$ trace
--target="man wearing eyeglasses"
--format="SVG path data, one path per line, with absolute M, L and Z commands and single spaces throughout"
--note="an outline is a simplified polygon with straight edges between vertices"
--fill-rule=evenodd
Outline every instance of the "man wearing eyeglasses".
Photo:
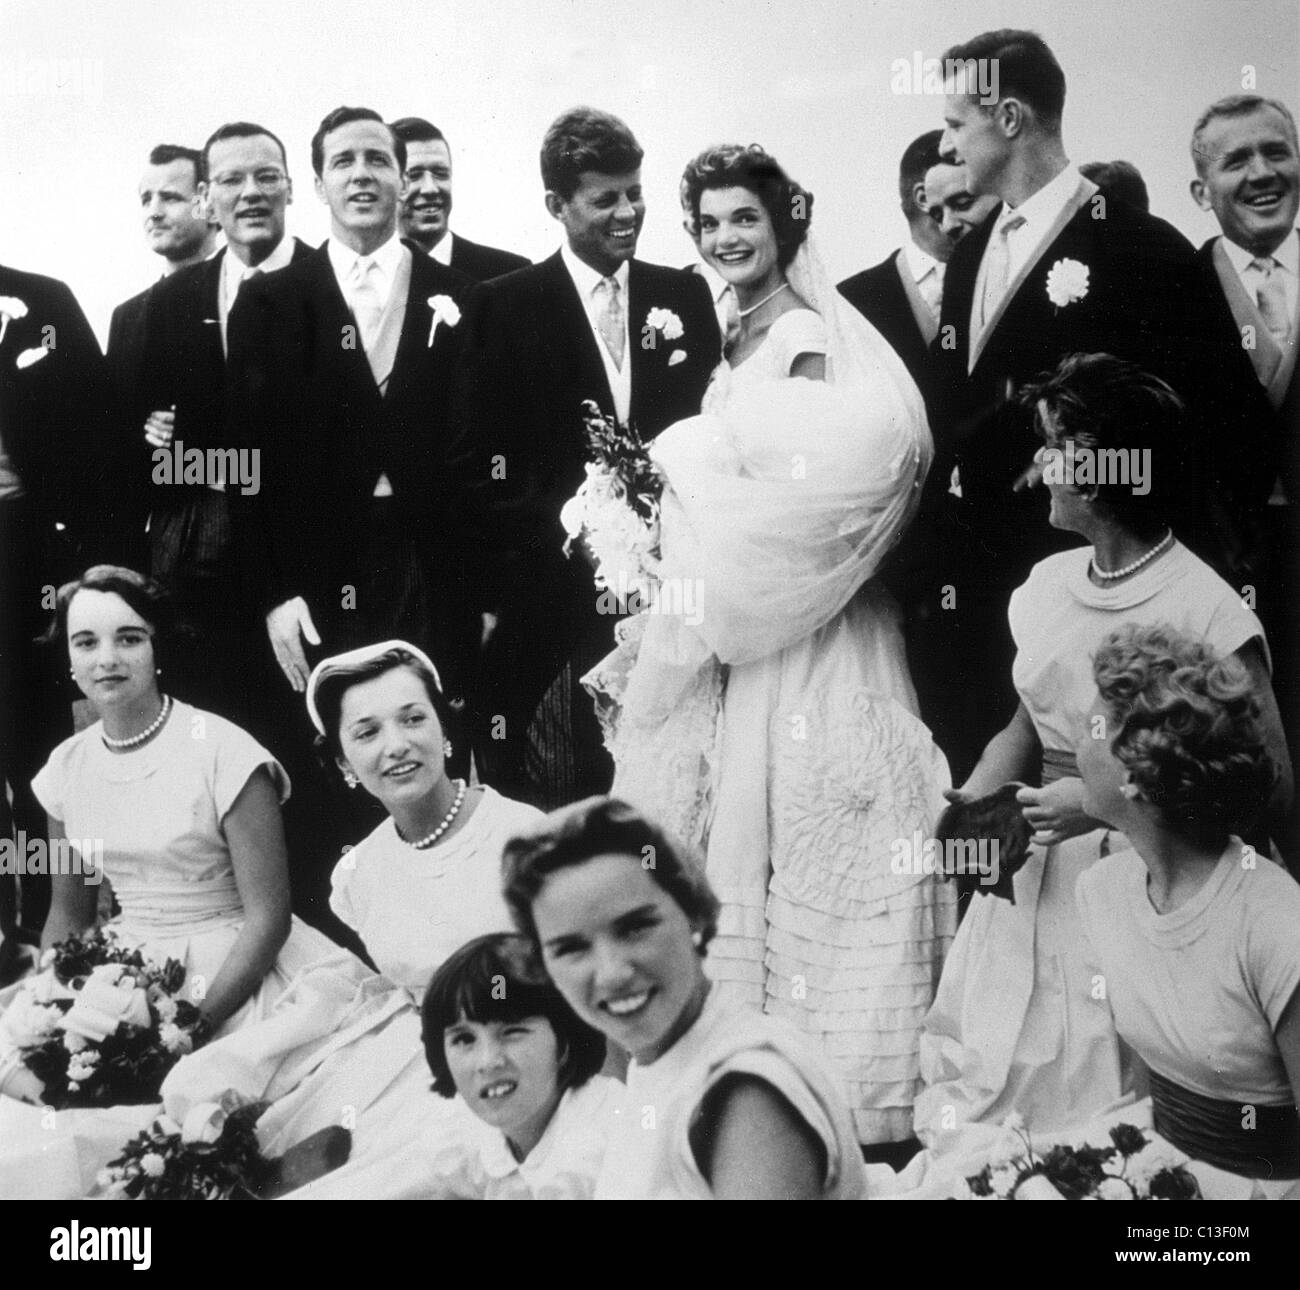
M 228 319 L 244 284 L 252 277 L 277 271 L 311 249 L 285 233 L 286 209 L 294 195 L 284 148 L 279 138 L 260 125 L 238 121 L 218 128 L 203 147 L 200 202 L 225 234 L 226 247 L 211 259 L 158 283 L 146 326 L 142 387 L 145 407 L 152 409 L 143 425 L 145 476 L 150 495 L 150 571 L 172 588 L 180 615 L 198 634 L 189 658 L 172 661 L 166 687 L 179 697 L 237 721 L 247 721 L 253 701 L 247 662 L 259 653 L 250 641 L 254 621 L 234 535 L 237 508 L 256 490 L 255 460 L 227 422 L 225 390 Z

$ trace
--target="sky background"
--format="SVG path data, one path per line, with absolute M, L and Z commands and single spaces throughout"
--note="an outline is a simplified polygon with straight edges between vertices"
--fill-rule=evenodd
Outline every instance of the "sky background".
M 622 115 L 644 146 L 648 214 L 638 253 L 647 260 L 683 265 L 694 250 L 681 227 L 676 187 L 685 161 L 711 142 L 762 142 L 816 198 L 813 229 L 837 278 L 879 261 L 906 235 L 896 198 L 897 159 L 912 137 L 941 123 L 941 97 L 891 93 L 895 59 L 939 58 L 948 45 L 996 26 L 1031 26 L 1051 44 L 1067 75 L 1065 142 L 1071 161 L 1128 158 L 1146 176 L 1154 210 L 1198 243 L 1217 229 L 1189 198 L 1188 136 L 1198 111 L 1215 98 L 1241 90 L 1243 66 L 1253 67 L 1259 91 L 1300 107 L 1300 5 L 1294 0 L 1091 0 L 1069 7 L 1051 0 L 431 0 L 0 0 L 0 261 L 67 280 L 103 339 L 112 307 L 156 278 L 158 261 L 144 246 L 135 190 L 149 149 L 159 141 L 199 145 L 218 124 L 238 117 L 261 122 L 286 140 L 295 191 L 289 229 L 316 244 L 329 232 L 313 187 L 308 142 L 321 116 L 340 103 L 370 105 L 390 119 L 409 114 L 428 116 L 448 134 L 455 163 L 454 231 L 540 259 L 556 247 L 558 227 L 545 212 L 536 155 L 547 124 L 562 110 L 584 101 Z

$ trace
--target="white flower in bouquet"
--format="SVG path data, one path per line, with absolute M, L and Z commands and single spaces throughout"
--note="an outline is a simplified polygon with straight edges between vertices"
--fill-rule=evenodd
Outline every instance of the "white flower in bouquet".
M 172 1022 L 164 1022 L 159 1028 L 159 1041 L 172 1053 L 189 1053 L 193 1047 L 192 1040 L 188 1033 Z
M 1006 1197 L 1011 1194 L 1018 1180 L 1021 1170 L 1016 1164 L 1009 1163 L 993 1168 L 990 1173 L 989 1182 L 997 1196 Z
M 81 1034 L 74 1031 L 67 1031 L 63 1037 L 63 1046 L 70 1053 L 77 1054 L 88 1047 L 89 1041 Z
M 226 1110 L 218 1103 L 207 1102 L 195 1104 L 185 1116 L 181 1131 L 182 1142 L 191 1144 L 196 1143 L 209 1144 L 215 1143 L 221 1136 L 227 1116 Z
M 1134 1199 L 1133 1189 L 1124 1180 L 1114 1177 L 1107 1177 L 1098 1185 L 1096 1193 L 1098 1199 L 1105 1201 L 1115 1200 L 1120 1201 L 1130 1201 Z
M 148 1176 L 154 1178 L 162 1177 L 165 1172 L 166 1165 L 163 1156 L 155 1152 L 148 1152 L 141 1157 L 140 1162 L 141 1170 Z
M 182 1125 L 165 1113 L 158 1116 L 153 1122 L 152 1128 L 155 1133 L 167 1136 L 176 1136 L 182 1133 Z
M 153 1001 L 161 1021 L 165 1023 L 173 1023 L 178 1015 L 178 1005 L 175 999 L 164 993 L 159 993 Z
M 18 1048 L 36 1047 L 56 1033 L 62 1014 L 59 1009 L 39 1002 L 32 991 L 22 991 L 0 1019 L 0 1024 Z

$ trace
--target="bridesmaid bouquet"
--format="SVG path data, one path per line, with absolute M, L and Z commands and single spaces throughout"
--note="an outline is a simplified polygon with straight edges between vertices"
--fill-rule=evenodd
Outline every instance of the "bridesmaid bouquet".
M 1012 1115 L 1003 1124 L 1025 1146 L 1022 1154 L 1001 1158 L 959 1184 L 955 1198 L 966 1200 L 1184 1200 L 1201 1199 L 1199 1185 L 1183 1163 L 1185 1158 L 1162 1140 L 1150 1141 L 1139 1129 L 1123 1123 L 1109 1128 L 1109 1146 L 1055 1144 L 1043 1156 L 1034 1152 L 1019 1116 Z
M 112 931 L 97 929 L 54 945 L 42 959 L 42 971 L 25 984 L 0 1021 L 17 1050 L 18 1064 L 0 1086 L 8 1094 L 57 1109 L 142 1104 L 156 1101 L 163 1080 L 177 1060 L 194 1048 L 193 1032 L 201 1017 L 197 1006 L 179 996 L 185 977 L 184 965 L 169 959 L 160 964 L 146 959 L 138 949 L 124 945 Z
M 614 418 L 603 415 L 594 401 L 582 403 L 586 437 L 592 460 L 585 466 L 586 478 L 573 498 L 562 507 L 560 518 L 567 535 L 563 550 L 567 556 L 576 542 L 592 562 L 597 587 L 615 594 L 631 613 L 649 603 L 658 580 L 660 548 L 660 499 L 664 483 L 646 448 L 634 430 L 621 427 Z
M 194 1105 L 180 1125 L 165 1114 L 154 1120 L 150 1127 L 126 1143 L 120 1155 L 99 1173 L 100 1198 L 142 1200 L 203 1200 L 256 1199 L 263 1193 L 274 1166 L 261 1153 L 255 1126 L 267 1103 L 247 1103 L 231 1090 L 218 1102 Z

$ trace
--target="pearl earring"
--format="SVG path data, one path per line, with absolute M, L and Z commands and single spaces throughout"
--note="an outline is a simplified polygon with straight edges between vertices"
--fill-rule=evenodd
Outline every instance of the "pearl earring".
M 343 776 L 345 783 L 349 789 L 356 789 L 359 784 L 359 780 L 352 770 L 343 770 Z
M 1130 782 L 1126 782 L 1120 786 L 1122 795 L 1128 799 L 1132 800 L 1137 798 L 1139 794 L 1138 786 Z
M 693 945 L 697 948 L 701 947 L 703 940 L 702 931 L 697 930 L 692 933 L 691 939 Z
M 453 746 L 450 739 L 444 739 L 443 749 L 444 753 L 444 758 L 449 759 L 453 753 Z

